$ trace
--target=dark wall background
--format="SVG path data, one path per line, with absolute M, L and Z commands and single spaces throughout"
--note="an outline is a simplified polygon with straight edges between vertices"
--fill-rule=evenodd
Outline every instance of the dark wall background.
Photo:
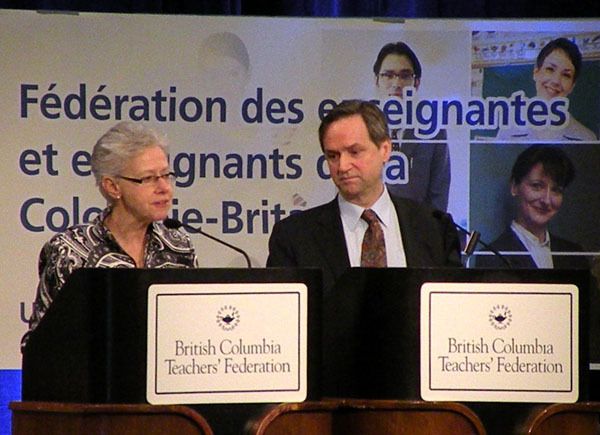
M 320 17 L 393 17 L 416 18 L 443 18 L 447 17 L 466 18 L 527 18 L 542 17 L 546 18 L 587 17 L 600 17 L 600 2 L 596 0 L 548 0 L 544 1 L 536 0 L 247 0 L 63 0 L 0 0 L 0 8 L 13 9 L 54 10 L 65 10 L 95 12 L 151 13 L 170 14 L 293 16 Z

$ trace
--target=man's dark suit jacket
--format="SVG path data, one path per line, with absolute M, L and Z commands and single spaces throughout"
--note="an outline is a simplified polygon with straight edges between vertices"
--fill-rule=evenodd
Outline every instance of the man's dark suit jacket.
M 266 267 L 314 267 L 323 269 L 323 286 L 325 290 L 330 289 L 350 265 L 337 198 L 331 202 L 290 216 L 275 224 L 269 242 L 269 254 Z M 419 204 L 411 200 L 392 196 L 392 200 L 397 212 L 408 267 L 461 267 L 460 246 L 456 229 L 450 216 L 444 213 L 435 215 L 429 206 Z
M 519 252 L 527 252 L 526 248 L 510 227 L 489 245 L 498 251 Z M 569 256 L 553 255 L 553 264 L 555 269 L 586 269 L 590 267 L 588 260 L 582 256 Z M 552 251 L 561 252 L 583 252 L 583 248 L 576 243 L 558 237 L 554 235 L 550 234 L 551 246 Z M 527 268 L 536 269 L 537 267 L 533 259 L 530 255 L 503 255 L 510 262 L 512 267 L 520 269 Z M 491 255 L 487 256 L 479 256 L 476 260 L 476 267 L 487 268 L 507 268 L 506 264 L 497 255 Z

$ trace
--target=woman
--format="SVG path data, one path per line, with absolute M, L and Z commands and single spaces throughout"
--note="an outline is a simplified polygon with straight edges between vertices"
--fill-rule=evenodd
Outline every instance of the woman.
M 533 79 L 535 83 L 536 96 L 545 100 L 560 97 L 568 97 L 573 90 L 582 66 L 582 56 L 576 44 L 564 38 L 559 38 L 551 41 L 543 47 L 538 55 L 533 73 Z M 500 140 L 533 140 L 556 141 L 596 141 L 597 137 L 591 130 L 583 125 L 570 114 L 569 120 L 562 129 L 501 129 L 496 137 Z
M 516 199 L 516 216 L 507 230 L 490 245 L 498 251 L 523 252 L 523 255 L 504 255 L 514 268 L 554 268 L 558 269 L 575 268 L 588 268 L 589 264 L 584 256 L 577 256 L 554 254 L 554 252 L 584 252 L 578 244 L 558 237 L 548 231 L 548 225 L 561 208 L 565 189 L 574 180 L 575 172 L 572 162 L 561 149 L 553 146 L 533 145 L 519 155 L 512 169 L 511 178 L 511 195 Z M 496 256 L 480 256 L 477 260 L 477 267 L 505 267 L 504 261 Z
M 108 205 L 92 223 L 74 226 L 52 237 L 43 247 L 39 259 L 39 272 L 40 278 L 29 324 L 29 330 L 22 339 L 22 346 L 26 343 L 29 335 L 36 327 L 72 272 L 78 268 L 134 268 L 197 267 L 198 261 L 195 251 L 188 236 L 176 230 L 168 229 L 160 222 L 166 218 L 172 202 L 174 173 L 170 172 L 167 156 L 167 146 L 164 138 L 148 127 L 130 122 L 121 122 L 106 132 L 95 145 L 92 153 L 91 166 L 97 184 Z

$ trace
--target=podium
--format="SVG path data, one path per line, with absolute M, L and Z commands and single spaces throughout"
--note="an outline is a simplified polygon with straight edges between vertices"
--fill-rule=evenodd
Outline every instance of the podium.
M 420 389 L 421 380 L 420 369 L 420 290 L 423 283 L 533 283 L 574 284 L 579 288 L 579 401 L 588 400 L 589 372 L 588 340 L 590 275 L 588 271 L 569 270 L 445 269 L 364 269 L 356 268 L 347 271 L 332 290 L 324 294 L 323 375 L 323 394 L 327 397 L 340 397 L 360 399 L 421 400 Z M 473 409 L 482 419 L 489 434 L 500 434 L 511 433 L 517 420 L 526 418 L 533 405 L 529 403 L 468 402 L 467 406 Z
M 9 405 L 12 412 L 12 435 L 44 434 L 49 435 L 82 434 L 95 435 L 125 434 L 130 435 L 161 435 L 167 433 L 175 433 L 179 435 L 213 435 L 213 431 L 204 418 L 198 413 L 186 406 L 174 405 L 156 406 L 144 404 L 86 404 L 55 402 L 13 402 Z
M 458 403 L 382 400 L 340 399 L 331 399 L 317 402 L 285 403 L 272 407 L 259 417 L 250 421 L 248 435 L 283 435 L 296 434 L 329 435 L 337 434 L 354 435 L 409 434 L 414 435 L 434 434 L 439 435 L 485 435 L 486 431 L 480 420 L 468 407 Z
M 76 271 L 31 336 L 23 354 L 23 400 L 28 401 L 75 402 L 93 404 L 146 404 L 147 292 L 150 284 L 171 283 L 256 283 L 303 282 L 309 288 L 308 333 L 308 401 L 317 401 L 323 397 L 356 400 L 381 400 L 422 402 L 420 392 L 420 296 L 422 283 L 536 283 L 573 284 L 579 288 L 579 401 L 588 399 L 588 304 L 590 281 L 590 272 L 563 270 L 421 269 L 349 269 L 333 288 L 321 293 L 321 272 L 314 269 L 269 269 L 130 270 L 84 269 Z M 266 404 L 228 404 L 224 405 L 192 405 L 207 421 L 216 433 L 240 433 L 246 422 L 253 421 L 271 407 Z M 529 403 L 489 403 L 469 402 L 465 405 L 476 412 L 490 434 L 511 433 L 519 419 L 525 419 L 534 405 Z
M 538 283 L 575 284 L 579 289 L 580 300 L 579 307 L 580 390 L 586 398 L 587 376 L 589 363 L 588 350 L 588 327 L 589 323 L 588 296 L 590 277 L 588 271 L 554 270 L 430 269 L 405 269 L 401 268 L 373 269 L 354 268 L 347 271 L 332 290 L 324 295 L 323 333 L 323 392 L 324 396 L 416 400 L 420 400 L 420 289 L 424 282 L 493 283 Z
M 321 338 L 321 271 L 316 269 L 79 269 L 73 273 L 65 286 L 57 296 L 37 328 L 31 333 L 23 354 L 22 397 L 24 401 L 55 402 L 69 402 L 93 404 L 146 404 L 148 289 L 151 284 L 235 283 L 303 283 L 308 287 L 307 376 L 307 399 L 315 399 L 320 396 Z M 226 422 L 231 428 L 221 428 L 223 434 L 226 430 L 237 431 L 248 416 L 263 408 L 263 404 L 230 404 L 224 405 L 194 405 L 218 433 L 220 428 L 211 419 Z

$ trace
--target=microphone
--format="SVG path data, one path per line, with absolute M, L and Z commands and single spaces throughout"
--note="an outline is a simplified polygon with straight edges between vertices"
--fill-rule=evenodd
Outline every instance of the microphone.
M 205 232 L 199 227 L 193 227 L 189 225 L 183 223 L 176 219 L 168 218 L 163 220 L 163 224 L 170 229 L 178 229 L 182 227 L 186 229 L 189 233 L 198 233 L 237 252 L 243 255 L 246 261 L 248 268 L 252 268 L 250 259 L 248 255 L 245 251 L 240 248 L 226 242 L 216 237 Z
M 445 219 L 450 221 L 456 229 L 467 236 L 465 247 L 463 253 L 468 256 L 472 255 L 478 243 L 490 251 L 496 256 L 501 259 L 504 264 L 509 268 L 512 269 L 513 267 L 510 261 L 497 250 L 485 242 L 480 238 L 481 234 L 477 230 L 470 231 L 456 223 L 453 220 L 449 214 L 439 210 L 433 210 L 433 216 L 437 219 L 443 220 Z

